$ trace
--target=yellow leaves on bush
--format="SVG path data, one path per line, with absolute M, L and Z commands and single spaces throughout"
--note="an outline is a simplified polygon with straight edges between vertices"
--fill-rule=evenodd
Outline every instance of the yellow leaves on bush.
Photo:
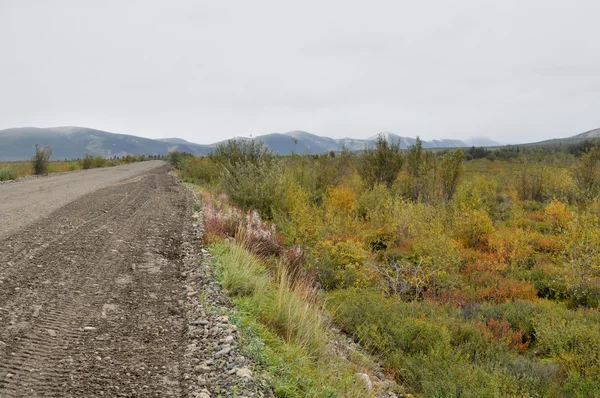
M 359 237 L 345 236 L 339 236 L 337 237 L 332 237 L 319 243 L 316 249 L 319 253 L 319 262 L 318 266 L 321 274 L 321 282 L 323 286 L 327 288 L 357 286 L 363 286 L 374 280 L 377 276 L 374 270 L 366 265 L 369 253 L 363 240 Z
M 526 232 L 520 228 L 509 228 L 498 230 L 489 236 L 488 241 L 488 245 L 491 252 L 497 254 L 500 261 L 510 264 L 518 263 L 523 261 L 533 254 L 534 251 L 532 246 L 529 242 L 529 238 Z
M 590 278 L 596 278 L 600 277 L 600 231 L 598 218 L 593 212 L 583 212 L 574 216 L 565 231 L 565 255 L 568 265 L 571 269 L 572 275 L 576 283 L 587 284 Z
M 571 213 L 565 204 L 557 200 L 554 200 L 547 205 L 544 213 L 547 220 L 550 225 L 555 232 L 560 232 L 564 231 L 567 227 L 572 218 L 572 214 Z
M 494 206 L 497 199 L 499 189 L 498 182 L 494 179 L 487 178 L 484 176 L 475 176 L 461 184 L 458 188 L 453 200 L 460 209 L 474 209 L 491 211 Z
M 297 245 L 308 246 L 315 244 L 318 240 L 319 228 L 321 224 L 318 219 L 318 212 L 315 206 L 310 203 L 309 193 L 296 183 L 291 182 L 286 186 L 282 197 L 281 210 L 274 214 L 275 223 L 279 226 L 282 234 L 285 238 L 287 244 L 291 246 Z
M 491 219 L 486 211 L 476 209 L 464 208 L 454 216 L 454 233 L 457 238 L 465 247 L 474 248 L 480 248 L 486 246 L 490 237 L 494 231 L 494 227 Z
M 324 202 L 324 207 L 329 210 L 334 212 L 338 212 L 342 213 L 349 214 L 354 210 L 356 203 L 353 191 L 343 186 L 339 186 L 337 187 L 328 189 Z
M 342 234 L 351 234 L 356 232 L 356 224 L 355 226 L 356 216 L 355 212 L 356 206 L 356 199 L 353 191 L 345 186 L 338 186 L 333 188 L 329 188 L 326 193 L 323 204 L 323 210 L 326 224 L 330 227 L 331 232 Z
M 331 261 L 340 268 L 345 268 L 350 265 L 358 266 L 364 262 L 367 258 L 368 253 L 361 239 L 357 237 L 335 237 L 323 241 L 318 244 L 318 249 L 319 249 L 326 253 Z
M 378 184 L 374 186 L 374 188 L 363 192 L 358 199 L 358 206 L 357 208 L 359 216 L 369 222 L 374 229 L 390 229 L 391 221 L 393 214 L 394 201 L 391 191 L 384 184 Z

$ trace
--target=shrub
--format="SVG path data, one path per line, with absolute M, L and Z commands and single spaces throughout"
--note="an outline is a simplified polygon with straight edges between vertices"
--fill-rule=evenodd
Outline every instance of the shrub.
M 583 156 L 579 165 L 573 168 L 573 175 L 578 187 L 582 193 L 583 196 L 587 198 L 596 195 L 600 186 L 600 147 L 594 146 L 591 150 Z
M 498 256 L 498 260 L 508 264 L 523 264 L 533 254 L 534 250 L 530 243 L 528 234 L 522 228 L 511 228 L 509 229 L 500 229 L 491 234 L 488 239 L 488 246 L 490 250 Z
M 448 202 L 452 199 L 456 191 L 460 177 L 464 170 L 463 162 L 464 160 L 464 153 L 462 149 L 459 149 L 453 153 L 448 153 L 443 156 L 440 171 L 440 181 L 443 199 Z
M 357 171 L 368 186 L 372 188 L 377 184 L 384 184 L 390 188 L 396 178 L 402 167 L 404 160 L 399 143 L 393 142 L 388 142 L 384 135 L 379 135 L 377 139 L 376 146 L 373 150 L 366 150 L 364 154 L 360 157 Z
M 409 391 L 426 396 L 461 397 L 504 396 L 556 396 L 556 385 L 561 382 L 560 371 L 557 366 L 519 355 L 517 349 L 526 349 L 527 342 L 519 341 L 519 336 L 525 339 L 525 330 L 514 330 L 508 319 L 492 322 L 492 316 L 476 322 L 462 320 L 453 316 L 455 310 L 416 302 L 405 303 L 393 298 L 387 298 L 376 292 L 352 289 L 331 293 L 328 298 L 328 307 L 333 311 L 334 321 L 372 352 L 381 356 L 386 366 Z
M 600 304 L 600 284 L 597 279 L 600 278 L 600 235 L 598 231 L 599 226 L 598 217 L 594 214 L 590 212 L 582 212 L 574 217 L 569 223 L 565 235 L 565 248 L 564 259 L 571 275 L 571 296 L 574 300 L 574 304 L 577 305 L 596 307 Z
M 94 157 L 92 161 L 92 168 L 98 168 L 105 167 L 107 162 L 107 161 L 104 157 L 100 156 L 96 156 L 98 157 Z
M 329 290 L 341 287 L 346 287 L 355 285 L 360 279 L 359 272 L 362 268 L 367 258 L 368 254 L 363 242 L 357 237 L 335 237 L 319 242 L 316 249 L 318 256 L 313 265 L 317 273 L 317 277 L 322 287 Z
M 13 168 L 9 167 L 4 167 L 0 168 L 0 181 L 15 180 L 17 177 L 16 173 Z
M 252 253 L 263 258 L 274 255 L 280 255 L 282 248 L 282 244 L 275 231 L 275 226 L 263 221 L 257 211 L 249 211 L 246 216 L 245 222 L 242 226 L 242 230 L 236 234 L 236 239 L 240 242 Z
M 540 201 L 544 200 L 544 188 L 549 174 L 546 168 L 540 165 L 526 165 L 518 176 L 516 183 L 516 187 L 520 200 L 529 200 Z
M 263 143 L 258 141 L 242 142 L 232 140 L 218 146 L 210 156 L 213 161 L 222 167 L 221 187 L 232 201 L 247 211 L 257 209 L 265 219 L 273 219 L 273 206 L 278 200 L 282 175 L 282 168 L 280 163 L 269 149 L 265 147 Z
M 571 313 L 553 307 L 552 310 L 540 312 L 533 317 L 533 323 L 536 335 L 536 347 L 540 354 L 554 359 L 563 365 L 567 371 L 570 379 L 577 379 L 584 377 L 589 380 L 600 380 L 600 325 L 598 316 L 584 316 L 578 313 Z M 589 391 L 600 392 L 600 385 L 596 383 L 596 388 Z M 581 396 L 598 396 L 582 394 Z
M 545 214 L 554 232 L 560 233 L 566 229 L 568 225 L 572 218 L 572 216 L 566 205 L 557 200 L 553 200 L 552 202 L 548 204 L 545 210 Z
M 81 161 L 81 168 L 84 169 L 88 169 L 92 168 L 93 162 L 93 156 L 89 154 L 86 154 L 84 158 Z
M 280 233 L 284 236 L 285 241 L 288 246 L 292 246 L 311 247 L 317 243 L 320 237 L 322 228 L 319 208 L 311 203 L 309 192 L 288 178 L 283 183 L 281 196 L 274 212 L 274 220 Z
M 393 208 L 394 200 L 390 189 L 388 189 L 384 184 L 377 184 L 371 189 L 365 190 L 360 196 L 357 201 L 357 212 L 358 216 L 366 220 L 375 228 L 385 228 L 390 225 L 390 221 L 393 216 Z
M 353 191 L 346 187 L 342 186 L 338 186 L 333 188 L 328 189 L 322 206 L 327 230 L 331 233 L 338 234 L 354 234 L 356 231 L 355 225 L 356 217 L 356 199 Z
M 554 170 L 546 176 L 546 180 L 544 183 L 543 194 L 544 198 L 555 199 L 567 203 L 573 203 L 577 198 L 578 193 L 577 190 L 577 185 L 571 173 L 565 169 L 557 169 L 559 170 Z
M 51 154 L 52 152 L 51 148 L 47 146 L 42 149 L 36 143 L 35 150 L 35 154 L 32 159 L 32 163 L 34 172 L 34 174 L 38 175 L 47 174 L 50 161 Z
M 432 152 L 423 151 L 422 142 L 417 136 L 416 144 L 409 147 L 406 159 L 406 172 L 397 183 L 400 193 L 406 198 L 415 201 L 421 201 L 426 202 L 435 199 L 436 195 L 436 188 L 435 173 L 430 172 L 437 171 L 436 166 L 437 160 Z
M 193 157 L 193 155 L 189 153 L 176 151 L 175 151 L 168 153 L 166 160 L 173 165 L 176 169 L 181 169 L 185 161 Z M 125 162 L 130 164 L 130 161 Z
M 457 238 L 462 242 L 465 247 L 474 248 L 481 248 L 486 246 L 490 237 L 494 231 L 493 223 L 488 214 L 484 210 L 468 209 L 461 209 L 463 210 L 454 216 L 454 232 Z
M 207 157 L 188 157 L 178 162 L 179 166 L 180 174 L 179 174 L 184 181 L 192 183 L 208 185 L 211 186 L 216 185 L 219 180 L 220 169 L 216 163 L 211 159 Z

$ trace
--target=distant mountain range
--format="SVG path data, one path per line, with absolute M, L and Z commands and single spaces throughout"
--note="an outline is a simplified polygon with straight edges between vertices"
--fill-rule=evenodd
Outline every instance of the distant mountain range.
M 32 156 L 36 144 L 52 147 L 52 159 L 71 159 L 82 158 L 87 154 L 106 157 L 131 155 L 165 155 L 174 151 L 188 152 L 198 156 L 207 155 L 219 142 L 209 145 L 201 145 L 177 138 L 151 139 L 128 135 L 113 133 L 81 127 L 66 127 L 44 128 L 25 127 L 0 130 L 0 161 L 14 161 L 28 159 Z M 292 131 L 284 134 L 276 133 L 263 135 L 252 138 L 236 136 L 235 140 L 252 140 L 261 141 L 274 152 L 281 155 L 298 154 L 316 154 L 334 151 L 341 151 L 344 147 L 353 152 L 374 147 L 378 135 L 365 139 L 357 139 L 349 138 L 335 139 L 319 136 L 302 131 Z M 423 141 L 424 148 L 451 148 L 477 146 L 495 147 L 502 144 L 486 138 L 475 138 L 465 141 L 448 139 Z M 403 150 L 416 143 L 416 138 L 404 137 L 390 133 L 382 133 L 389 140 L 399 143 Z M 562 140 L 563 142 L 573 142 L 600 137 L 600 128 Z M 561 140 L 550 140 L 553 143 Z
M 80 127 L 33 128 L 28 127 L 0 130 L 0 160 L 7 161 L 13 161 L 31 158 L 36 144 L 42 146 L 51 146 L 53 160 L 82 158 L 87 154 L 106 157 L 131 155 L 165 155 L 174 150 L 189 152 L 198 155 L 203 155 L 210 152 L 210 147 L 189 143 L 182 140 L 157 140 L 121 134 L 115 134 L 103 131 Z

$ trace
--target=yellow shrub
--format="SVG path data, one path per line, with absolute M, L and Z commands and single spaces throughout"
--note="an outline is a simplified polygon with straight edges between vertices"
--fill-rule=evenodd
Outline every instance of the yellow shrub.
M 280 232 L 285 238 L 287 244 L 291 246 L 300 246 L 307 247 L 315 244 L 319 239 L 319 234 L 321 223 L 319 216 L 320 213 L 318 208 L 310 203 L 309 193 L 297 184 L 289 181 L 285 188 L 282 197 L 281 209 L 275 212 L 274 216 L 274 220 Z
M 466 209 L 462 209 L 455 214 L 454 221 L 455 235 L 460 242 L 466 247 L 475 248 L 485 246 L 494 230 L 493 224 L 491 219 L 486 211 L 467 208 Z
M 338 186 L 327 190 L 323 205 L 323 209 L 325 217 L 325 221 L 331 232 L 338 234 L 351 234 L 356 232 L 356 199 L 353 191 L 344 186 Z
M 547 220 L 550 224 L 555 232 L 560 232 L 564 231 L 567 227 L 572 218 L 572 215 L 566 205 L 561 202 L 557 200 L 553 200 L 552 202 L 548 204 L 545 210 L 545 215 Z
M 389 189 L 384 184 L 378 184 L 372 189 L 365 190 L 360 196 L 358 200 L 358 212 L 360 217 L 363 218 L 369 222 L 373 228 L 380 229 L 389 229 L 389 225 L 393 214 L 393 198 Z
M 324 202 L 324 207 L 328 210 L 336 213 L 347 214 L 351 214 L 355 207 L 356 201 L 353 191 L 343 186 L 339 186 L 337 187 L 328 189 Z
M 518 263 L 523 261 L 533 254 L 534 251 L 532 246 L 529 242 L 527 233 L 522 228 L 512 228 L 508 229 L 497 230 L 489 236 L 488 244 L 490 249 L 493 253 L 497 254 L 500 261 L 511 264 Z
M 364 267 L 369 254 L 363 242 L 360 238 L 350 237 L 337 237 L 325 240 L 319 243 L 316 248 L 318 252 L 316 265 L 319 280 L 322 286 L 328 289 L 344 287 L 363 284 L 369 278 L 367 270 Z

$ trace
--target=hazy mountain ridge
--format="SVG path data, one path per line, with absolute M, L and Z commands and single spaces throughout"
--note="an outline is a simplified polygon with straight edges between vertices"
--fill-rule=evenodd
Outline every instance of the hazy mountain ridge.
M 165 155 L 174 150 L 189 152 L 198 155 L 205 155 L 211 150 L 205 146 L 189 143 L 185 144 L 169 142 L 122 134 L 117 134 L 99 130 L 79 127 L 63 127 L 45 128 L 25 127 L 23 128 L 14 128 L 0 131 L 0 160 L 7 161 L 17 161 L 31 158 L 36 144 L 43 146 L 50 146 L 52 150 L 52 159 L 72 159 L 81 158 L 88 154 L 105 157 L 120 156 L 124 154 L 141 155 Z
M 53 147 L 52 159 L 72 159 L 81 158 L 88 154 L 107 157 L 129 155 L 165 155 L 174 151 L 188 152 L 198 156 L 206 155 L 217 145 L 225 141 L 207 145 L 196 144 L 179 138 L 152 139 L 80 127 L 62 127 L 46 128 L 25 127 L 0 130 L 0 161 L 13 161 L 29 159 L 32 155 L 36 144 Z M 366 139 L 345 138 L 335 139 L 297 130 L 284 133 L 273 133 L 253 137 L 236 137 L 232 139 L 243 141 L 253 140 L 262 142 L 274 152 L 280 155 L 299 154 L 317 154 L 333 151 L 338 152 L 345 148 L 351 151 L 358 151 L 374 147 L 379 134 Z M 446 139 L 423 141 L 424 148 L 451 148 L 477 146 L 501 146 L 500 143 L 484 137 L 463 140 Z M 574 142 L 590 139 L 600 138 L 600 128 L 570 137 L 523 145 L 539 145 Z M 405 137 L 387 132 L 382 133 L 388 140 L 399 143 L 403 150 L 415 144 L 417 138 Z

